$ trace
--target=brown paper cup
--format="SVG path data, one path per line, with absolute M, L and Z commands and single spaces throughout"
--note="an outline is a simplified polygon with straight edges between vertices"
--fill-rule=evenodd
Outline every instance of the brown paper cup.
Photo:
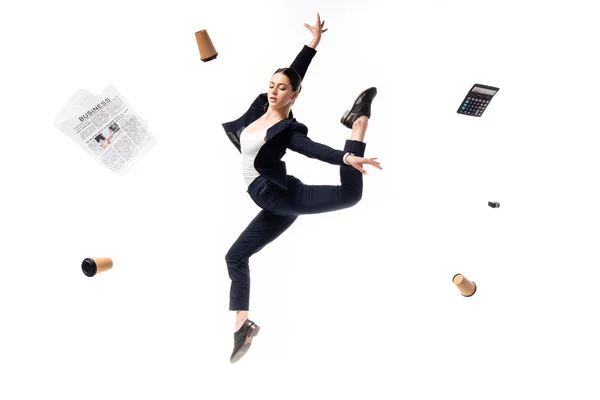
M 197 32 L 196 31 L 195 35 L 200 54 L 201 60 L 205 62 L 212 60 L 216 58 L 218 54 L 206 30 L 201 30 Z
M 97 274 L 108 270 L 112 268 L 113 264 L 112 260 L 109 258 L 86 258 L 82 263 L 82 270 L 85 275 L 89 277 L 92 277 Z
M 453 278 L 453 282 L 459 289 L 464 297 L 470 297 L 475 293 L 477 288 L 475 282 L 473 282 L 468 279 L 461 274 L 456 274 Z

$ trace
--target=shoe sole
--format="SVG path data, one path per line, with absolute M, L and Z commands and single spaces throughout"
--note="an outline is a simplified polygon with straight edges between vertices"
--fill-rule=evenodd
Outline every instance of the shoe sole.
M 355 100 L 352 107 L 351 106 L 351 110 L 347 110 L 343 115 L 340 121 L 343 125 L 347 127 L 346 122 L 346 121 L 352 110 L 358 101 L 359 98 L 369 90 L 372 88 L 369 88 L 360 93 Z
M 348 117 L 350 113 L 350 112 L 348 109 L 343 115 L 341 119 L 341 123 L 346 126 L 346 123 L 345 122 Z
M 241 359 L 247 352 L 250 348 L 253 337 L 257 336 L 260 330 L 260 328 L 257 324 L 255 329 L 254 327 L 252 330 L 246 338 L 245 342 L 244 343 L 240 348 L 233 356 L 229 362 L 234 363 Z

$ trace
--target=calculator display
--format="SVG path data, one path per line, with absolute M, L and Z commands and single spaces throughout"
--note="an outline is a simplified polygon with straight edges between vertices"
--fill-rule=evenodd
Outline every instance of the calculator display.
M 493 95 L 498 91 L 483 88 L 479 87 L 475 87 L 471 90 L 474 92 L 489 95 Z

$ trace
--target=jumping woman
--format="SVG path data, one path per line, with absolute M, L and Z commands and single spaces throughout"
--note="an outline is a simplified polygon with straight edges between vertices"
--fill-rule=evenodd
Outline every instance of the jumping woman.
M 291 109 L 301 90 L 301 84 L 323 33 L 327 31 L 318 13 L 315 26 L 304 24 L 313 34 L 313 38 L 309 44 L 304 46 L 289 68 L 278 68 L 270 79 L 268 92 L 259 95 L 245 114 L 234 121 L 222 124 L 228 136 L 242 156 L 242 171 L 247 187 L 247 192 L 261 210 L 241 234 L 228 251 L 225 258 L 231 283 L 229 309 L 236 312 L 234 347 L 230 362 L 235 363 L 248 351 L 253 337 L 258 334 L 260 327 L 248 318 L 250 287 L 249 258 L 290 227 L 299 215 L 321 213 L 344 209 L 357 204 L 361 198 L 363 189 L 362 174 L 367 174 L 362 165 L 368 164 L 381 169 L 377 158 L 364 158 L 365 146 L 364 139 L 370 115 L 371 104 L 377 92 L 375 86 L 363 91 L 356 99 L 351 109 L 343 114 L 341 123 L 353 131 L 341 151 L 313 141 L 307 137 L 307 127 L 294 118 Z M 287 149 L 327 163 L 340 166 L 341 185 L 305 185 L 298 178 L 287 174 L 285 163 L 281 160 Z

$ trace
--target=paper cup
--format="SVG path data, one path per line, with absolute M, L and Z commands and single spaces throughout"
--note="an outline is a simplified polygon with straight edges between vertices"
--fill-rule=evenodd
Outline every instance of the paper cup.
M 108 270 L 112 268 L 113 264 L 112 260 L 109 258 L 86 258 L 82 263 L 82 270 L 85 275 L 89 277 L 92 277 L 97 274 Z
M 470 297 L 475 293 L 477 288 L 475 282 L 473 282 L 468 279 L 461 274 L 456 274 L 453 278 L 453 283 L 457 286 L 461 293 L 465 297 Z
M 212 60 L 216 58 L 218 54 L 206 30 L 201 30 L 197 32 L 196 31 L 195 35 L 198 47 L 200 54 L 201 60 L 205 62 Z

